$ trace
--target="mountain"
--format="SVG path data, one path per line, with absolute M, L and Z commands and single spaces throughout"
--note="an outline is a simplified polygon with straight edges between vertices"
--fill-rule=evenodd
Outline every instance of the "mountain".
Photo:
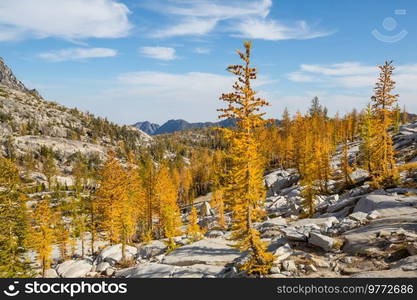
M 15 90 L 23 92 L 27 92 L 29 91 L 22 82 L 15 77 L 11 69 L 5 64 L 3 59 L 0 56 L 0 85 L 2 85 Z
M 173 119 L 168 121 L 161 126 L 157 124 L 151 123 L 147 121 L 143 122 L 139 122 L 133 125 L 135 127 L 151 135 L 163 134 L 176 132 L 185 130 L 196 129 L 211 127 L 231 127 L 235 125 L 235 120 L 229 119 L 224 120 L 217 122 L 203 122 L 191 123 L 181 119 L 177 119 L 175 120 Z
M 155 134 L 155 133 L 160 127 L 160 125 L 159 124 L 151 123 L 147 121 L 143 122 L 138 122 L 133 125 L 132 126 L 139 129 L 148 134 L 151 135 Z
M 0 85 L 18 91 L 32 94 L 39 98 L 42 98 L 36 89 L 29 90 L 20 80 L 19 81 L 13 73 L 11 69 L 5 64 L 4 60 L 0 56 Z
M 131 150 L 147 144 L 153 139 L 148 135 L 133 126 L 120 126 L 102 118 L 96 117 L 89 113 L 82 112 L 74 108 L 68 108 L 57 103 L 44 100 L 36 90 L 29 90 L 21 81 L 16 78 L 10 68 L 5 65 L 4 61 L 0 57 L 0 155 L 20 159 L 30 152 L 37 158 L 47 148 L 53 152 L 60 168 L 64 170 L 72 156 L 78 152 L 88 157 L 97 157 L 104 159 L 109 149 L 117 149 L 121 143 Z

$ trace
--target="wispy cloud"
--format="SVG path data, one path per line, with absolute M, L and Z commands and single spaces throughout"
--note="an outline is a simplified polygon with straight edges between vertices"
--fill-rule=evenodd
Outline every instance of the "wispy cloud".
M 300 65 L 300 69 L 294 72 L 287 74 L 287 76 L 291 81 L 298 82 L 310 82 L 321 83 L 327 86 L 335 86 L 353 88 L 358 87 L 371 87 L 375 81 L 378 71 L 377 66 L 370 66 L 355 62 L 342 62 L 344 63 L 328 64 L 304 64 Z
M 287 74 L 287 78 L 293 82 L 309 84 L 314 84 L 314 89 L 323 91 L 327 91 L 324 97 L 328 101 L 329 107 L 336 108 L 343 112 L 343 105 L 349 109 L 355 107 L 360 108 L 368 103 L 378 77 L 379 69 L 375 66 L 364 64 L 357 62 L 344 62 L 332 64 L 302 64 L 297 71 Z M 397 66 L 393 74 L 393 80 L 397 82 L 395 92 L 400 94 L 400 103 L 415 111 L 417 107 L 415 99 L 415 94 L 417 91 L 417 64 L 406 64 Z
M 218 20 L 210 18 L 189 18 L 182 23 L 170 26 L 165 29 L 161 29 L 151 33 L 151 36 L 158 38 L 181 36 L 189 35 L 198 36 L 204 35 L 212 31 L 216 25 Z
M 200 17 L 205 18 L 226 19 L 251 16 L 255 16 L 266 17 L 269 13 L 272 4 L 272 0 L 229 0 L 225 1 L 213 0 L 174 0 L 172 1 L 148 0 L 144 6 L 155 11 L 170 15 L 175 15 L 185 17 Z
M 259 39 L 275 41 L 280 40 L 298 39 L 299 40 L 312 39 L 327 36 L 332 34 L 335 32 L 316 29 L 313 28 L 304 21 L 298 21 L 290 25 L 285 25 L 275 20 L 267 19 L 255 19 L 251 18 L 242 21 L 234 26 L 237 32 L 233 36 L 254 39 Z
M 39 54 L 38 56 L 43 59 L 54 62 L 58 62 L 72 60 L 83 60 L 91 58 L 97 58 L 112 57 L 117 55 L 118 51 L 113 49 L 105 48 L 70 48 L 68 49 L 56 50 L 44 53 Z
M 115 38 L 127 36 L 132 26 L 128 19 L 129 10 L 127 6 L 116 0 L 41 0 L 2 0 L 0 3 L 0 41 L 15 40 L 27 38 L 42 38 L 53 37 L 76 41 L 81 39 L 90 38 Z
M 301 20 L 288 25 L 284 25 L 278 21 L 268 17 L 272 6 L 272 0 L 241 1 L 231 0 L 227 1 L 213 0 L 179 0 L 167 1 L 153 0 L 152 2 L 148 1 L 144 6 L 147 8 L 169 16 L 176 22 L 164 28 L 156 30 L 150 34 L 154 37 L 165 38 L 179 36 L 198 36 L 205 35 L 210 33 L 219 27 L 220 32 L 226 32 L 232 36 L 242 38 L 261 39 L 273 41 L 291 39 L 311 39 L 331 35 L 335 31 L 321 30 L 316 28 L 316 26 L 309 25 L 306 21 Z
M 211 49 L 208 48 L 198 47 L 194 49 L 194 52 L 198 54 L 209 54 L 211 53 Z
M 168 47 L 144 47 L 140 48 L 140 54 L 146 57 L 152 58 L 154 59 L 163 60 L 167 61 L 176 59 L 176 51 L 174 48 Z

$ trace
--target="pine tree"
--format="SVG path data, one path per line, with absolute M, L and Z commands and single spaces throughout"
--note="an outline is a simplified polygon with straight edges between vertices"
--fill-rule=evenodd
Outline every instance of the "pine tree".
M 0 278 L 21 277 L 27 277 L 31 275 L 29 265 L 25 260 L 27 233 L 28 229 L 27 224 L 27 215 L 26 200 L 24 196 L 17 191 L 20 181 L 18 169 L 11 160 L 0 157 Z
M 236 51 L 243 62 L 243 65 L 232 65 L 228 67 L 228 71 L 237 76 L 237 80 L 233 86 L 234 92 L 221 95 L 220 99 L 228 103 L 227 108 L 219 109 L 221 118 L 231 118 L 237 120 L 237 130 L 224 129 L 225 137 L 229 143 L 228 156 L 232 165 L 228 174 L 229 180 L 225 190 L 226 196 L 231 203 L 232 215 L 232 239 L 236 242 L 234 246 L 242 251 L 248 251 L 248 259 L 242 268 L 250 274 L 267 274 L 272 266 L 273 257 L 271 253 L 266 252 L 267 245 L 262 241 L 259 233 L 254 227 L 254 223 L 260 220 L 264 214 L 264 205 L 265 191 L 263 183 L 263 162 L 259 152 L 260 145 L 256 138 L 256 129 L 264 126 L 265 122 L 261 117 L 265 114 L 259 112 L 260 108 L 269 104 L 264 100 L 257 97 L 251 86 L 251 81 L 256 79 L 256 69 L 250 66 L 251 42 L 244 42 L 245 52 Z
M 31 228 L 31 238 L 32 240 L 30 244 L 33 249 L 37 252 L 38 256 L 41 266 L 41 273 L 42 277 L 45 277 L 45 271 L 50 267 L 52 248 L 52 244 L 55 240 L 54 233 L 54 216 L 52 211 L 50 207 L 50 197 L 46 197 L 39 201 L 34 211 L 33 216 L 33 225 Z

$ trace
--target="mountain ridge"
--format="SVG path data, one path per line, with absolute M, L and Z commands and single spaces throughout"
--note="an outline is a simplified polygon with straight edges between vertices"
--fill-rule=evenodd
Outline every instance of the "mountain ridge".
M 189 122 L 185 120 L 181 119 L 171 119 L 161 125 L 155 123 L 151 123 L 147 121 L 142 122 L 138 122 L 132 125 L 132 126 L 137 128 L 141 130 L 150 135 L 154 135 L 171 133 L 179 131 L 194 129 L 198 129 L 212 127 L 231 127 L 235 125 L 235 120 L 229 119 L 223 120 L 216 122 Z

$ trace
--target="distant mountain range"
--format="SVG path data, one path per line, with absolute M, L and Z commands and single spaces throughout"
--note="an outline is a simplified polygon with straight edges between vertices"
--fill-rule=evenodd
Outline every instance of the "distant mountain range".
M 131 126 L 135 127 L 148 134 L 151 135 L 163 134 L 192 129 L 206 128 L 211 127 L 231 127 L 235 124 L 235 120 L 231 119 L 228 119 L 217 122 L 205 122 L 191 123 L 181 119 L 175 120 L 170 120 L 166 122 L 162 125 L 157 124 L 146 121 L 142 122 L 138 122 Z

